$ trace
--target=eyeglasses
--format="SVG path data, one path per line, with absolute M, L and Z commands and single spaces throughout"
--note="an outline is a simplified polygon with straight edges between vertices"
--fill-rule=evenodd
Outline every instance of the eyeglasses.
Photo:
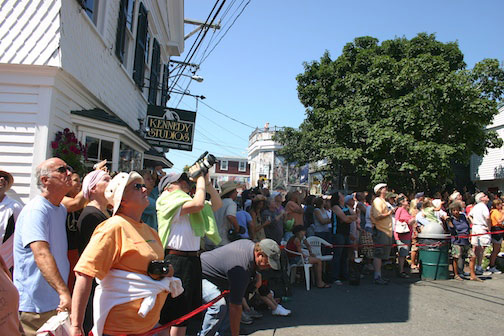
M 69 171 L 73 173 L 74 171 L 72 167 L 67 165 L 68 166 L 61 166 L 54 170 L 55 171 L 61 173 L 67 173 L 65 172 Z
M 141 188 L 146 188 L 146 185 L 144 184 L 137 183 L 132 186 L 137 190 L 141 191 L 143 189 Z

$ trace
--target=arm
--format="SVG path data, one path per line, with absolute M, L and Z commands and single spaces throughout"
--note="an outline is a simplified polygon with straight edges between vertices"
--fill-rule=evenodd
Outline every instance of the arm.
M 60 303 L 57 309 L 60 311 L 70 310 L 71 306 L 71 298 L 69 290 L 61 276 L 56 264 L 56 262 L 50 251 L 48 242 L 43 241 L 36 241 L 29 244 L 34 256 L 34 259 L 44 278 L 52 288 L 54 288 L 59 295 L 60 299 Z
M 205 186 L 206 190 L 210 195 L 210 199 L 212 210 L 214 212 L 221 208 L 223 203 L 218 193 L 213 186 L 210 179 L 209 174 L 205 174 Z
M 200 212 L 203 208 L 205 204 L 205 193 L 206 195 L 205 186 L 205 179 L 203 176 L 199 176 L 196 181 L 196 192 L 194 198 L 190 201 L 184 203 L 180 212 L 180 216 L 188 214 Z
M 231 331 L 231 335 L 234 336 L 239 336 L 240 326 L 241 317 L 242 311 L 242 306 L 241 304 L 237 304 L 229 303 L 230 324 Z
M 240 228 L 236 218 L 236 216 L 228 215 L 226 217 L 227 219 L 233 226 L 236 231 L 237 231 L 238 233 Z
M 339 206 L 334 206 L 332 210 L 335 213 L 339 220 L 341 220 L 345 223 L 350 223 L 355 220 L 357 219 L 357 215 L 355 214 L 348 216 L 343 212 Z
M 72 304 L 72 312 L 70 317 L 71 321 L 71 335 L 74 336 L 80 335 L 84 335 L 83 329 L 82 327 L 87 304 L 91 290 L 92 286 L 92 280 L 93 278 L 79 272 L 75 272 L 76 274 L 76 279 L 73 293 Z
M 67 212 L 74 212 L 82 209 L 86 203 L 86 199 L 84 197 L 82 191 L 80 191 L 74 198 L 65 196 L 63 199 L 61 203 L 64 205 L 67 210 Z
M 257 224 L 256 220 L 256 216 L 255 211 L 250 211 L 249 213 L 251 216 L 252 220 L 249 224 L 249 235 L 251 240 L 254 240 L 255 238 L 255 233 Z

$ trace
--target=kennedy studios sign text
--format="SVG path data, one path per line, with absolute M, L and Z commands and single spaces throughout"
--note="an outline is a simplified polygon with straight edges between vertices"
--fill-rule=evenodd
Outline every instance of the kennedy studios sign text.
M 167 108 L 159 106 L 149 105 L 147 110 L 146 129 L 146 134 L 145 138 L 149 144 L 154 146 L 181 150 L 192 151 L 196 113 L 191 111 L 183 110 L 172 108 Z

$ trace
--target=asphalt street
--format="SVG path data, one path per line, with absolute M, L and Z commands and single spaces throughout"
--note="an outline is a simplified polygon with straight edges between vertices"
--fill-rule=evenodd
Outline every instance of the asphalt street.
M 308 292 L 301 284 L 295 285 L 295 291 L 291 299 L 283 305 L 293 311 L 291 317 L 277 317 L 264 310 L 264 317 L 247 326 L 242 326 L 240 334 L 258 336 L 355 335 L 409 335 L 431 335 L 456 334 L 461 335 L 492 334 L 498 335 L 502 325 L 504 309 L 504 273 L 482 282 L 450 280 L 440 281 L 421 281 L 418 276 L 408 279 L 391 278 L 390 285 L 382 286 L 373 284 L 370 277 L 362 280 L 360 286 L 351 286 L 347 284 L 326 289 L 314 288 Z

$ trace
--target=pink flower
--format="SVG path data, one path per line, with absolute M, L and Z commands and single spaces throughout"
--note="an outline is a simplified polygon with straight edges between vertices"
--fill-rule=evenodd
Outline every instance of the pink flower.
M 53 149 L 57 149 L 59 144 L 58 143 L 57 141 L 53 141 L 51 142 L 51 146 Z

